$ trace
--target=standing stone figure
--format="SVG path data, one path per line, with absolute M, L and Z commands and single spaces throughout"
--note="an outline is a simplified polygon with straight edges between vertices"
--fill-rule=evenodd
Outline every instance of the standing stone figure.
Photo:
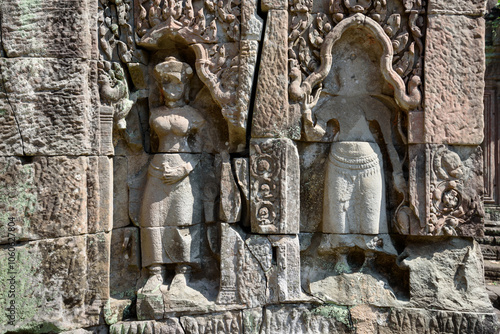
M 328 121 L 337 120 L 339 131 L 335 134 L 326 165 L 324 202 L 323 209 L 322 232 L 334 234 L 365 234 L 370 235 L 385 234 L 389 232 L 386 211 L 385 188 L 383 159 L 380 149 L 370 128 L 370 123 L 376 122 L 381 130 L 392 167 L 395 189 L 402 193 L 406 187 L 399 158 L 392 141 L 392 135 L 390 123 L 390 111 L 384 104 L 367 94 L 343 95 L 326 98 L 318 108 L 316 114 L 316 121 L 314 125 L 310 106 L 316 104 L 321 90 L 319 90 L 314 100 L 307 103 L 303 116 L 306 137 L 310 140 L 320 140 L 326 131 Z
M 194 71 L 189 65 L 169 56 L 165 61 L 155 66 L 154 73 L 164 105 L 150 111 L 150 126 L 159 139 L 159 147 L 149 166 L 147 182 L 141 208 L 140 219 L 142 254 L 142 262 L 149 272 L 149 277 L 141 292 L 153 292 L 164 282 L 165 264 L 176 264 L 175 276 L 170 287 L 180 288 L 185 287 L 193 266 L 199 264 L 201 237 L 202 209 L 203 205 L 202 198 L 200 168 L 201 150 L 194 147 L 194 137 L 205 122 L 203 116 L 196 110 L 187 104 L 189 83 Z

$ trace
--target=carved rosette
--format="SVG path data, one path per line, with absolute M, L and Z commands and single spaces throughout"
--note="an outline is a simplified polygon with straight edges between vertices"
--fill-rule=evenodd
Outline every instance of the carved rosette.
M 464 146 L 451 148 L 444 145 L 437 145 L 427 144 L 428 171 L 427 175 L 429 179 L 428 193 L 427 226 L 424 234 L 432 235 L 482 236 L 482 221 L 484 214 L 482 204 L 483 187 L 482 168 L 482 153 L 480 147 L 474 148 Z
M 288 139 L 252 139 L 250 147 L 250 207 L 252 232 L 266 234 L 295 234 L 299 232 L 299 181 L 298 154 L 294 143 Z

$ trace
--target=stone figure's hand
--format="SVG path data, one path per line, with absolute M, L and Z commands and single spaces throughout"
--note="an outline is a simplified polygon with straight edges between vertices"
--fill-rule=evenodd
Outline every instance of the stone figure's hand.
M 407 187 L 406 181 L 402 173 L 394 173 L 393 175 L 394 181 L 394 185 L 397 191 L 402 194 L 406 196 L 408 190 Z
M 174 168 L 168 170 L 163 173 L 163 182 L 167 184 L 173 184 L 181 180 L 188 175 L 188 174 L 183 166 Z

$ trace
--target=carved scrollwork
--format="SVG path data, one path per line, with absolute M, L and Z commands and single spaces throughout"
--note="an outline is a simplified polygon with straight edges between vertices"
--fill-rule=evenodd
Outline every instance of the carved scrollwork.
M 311 7 L 297 7 L 295 3 L 291 8 L 292 14 L 289 37 L 290 78 L 290 98 L 298 102 L 302 101 L 305 94 L 309 94 L 328 74 L 332 63 L 331 52 L 332 45 L 340 38 L 343 32 L 354 26 L 364 29 L 369 34 L 373 36 L 383 45 L 384 53 L 381 65 L 385 79 L 394 87 L 396 101 L 406 111 L 418 108 L 421 102 L 421 94 L 419 88 L 422 79 L 423 39 L 425 4 L 420 1 L 406 1 L 403 8 L 389 8 L 386 0 L 331 0 L 329 6 L 329 15 L 322 13 L 311 13 Z
M 281 162 L 282 158 L 279 151 L 274 149 L 272 143 L 263 143 L 260 145 L 254 144 L 253 147 L 256 153 L 255 158 L 251 159 L 251 163 L 250 167 L 251 175 L 254 179 L 252 186 L 254 193 L 254 197 L 256 201 L 255 209 L 257 224 L 263 230 L 277 230 L 275 225 L 280 218 L 280 183 L 276 182 L 279 178 L 281 167 Z
M 141 39 L 138 44 L 145 47 L 158 44 L 158 39 L 168 31 L 172 35 L 178 36 L 190 43 L 217 43 L 223 34 L 228 42 L 240 40 L 240 20 L 241 14 L 239 1 L 231 0 L 223 0 L 217 1 L 205 0 L 200 8 L 196 10 L 191 0 L 141 0 L 138 4 L 138 9 L 136 12 L 136 32 Z

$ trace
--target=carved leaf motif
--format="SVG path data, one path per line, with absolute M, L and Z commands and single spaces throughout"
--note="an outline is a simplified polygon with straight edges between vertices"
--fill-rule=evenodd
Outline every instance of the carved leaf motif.
M 344 17 L 345 11 L 342 5 L 343 0 L 330 0 L 329 11 L 332 15 L 333 20 L 337 23 L 341 21 Z
M 407 44 L 409 39 L 409 35 L 408 32 L 403 32 L 396 36 L 392 42 L 393 47 L 394 51 L 394 54 L 397 54 L 404 50 Z
M 374 12 L 371 17 L 376 21 L 380 23 L 384 21 L 386 17 L 387 9 L 386 4 L 387 6 L 386 0 L 376 0 L 374 6 Z
M 404 77 L 408 75 L 411 71 L 413 67 L 415 60 L 415 54 L 414 49 L 415 43 L 413 42 L 410 46 L 408 50 L 404 54 L 396 63 L 393 67 L 396 72 L 402 77 Z
M 392 14 L 388 19 L 386 24 L 384 28 L 385 33 L 391 38 L 399 31 L 401 23 L 401 16 L 398 14 Z

